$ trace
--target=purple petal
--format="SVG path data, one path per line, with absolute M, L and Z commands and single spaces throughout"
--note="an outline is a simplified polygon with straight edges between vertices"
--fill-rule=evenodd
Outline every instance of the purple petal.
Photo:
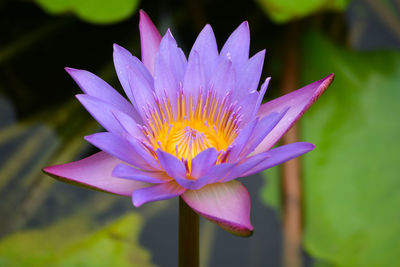
M 232 62 L 229 56 L 227 56 L 222 60 L 220 61 L 213 74 L 211 77 L 210 84 L 210 88 L 213 88 L 216 93 L 221 97 L 224 97 L 227 93 L 232 92 L 235 87 L 236 76 L 235 71 L 232 65 Z
M 144 137 L 143 133 L 139 128 L 137 124 L 131 117 L 120 111 L 116 110 L 111 110 L 112 113 L 121 126 L 126 132 L 129 137 L 130 138 L 135 137 L 133 138 Z
M 125 139 L 111 133 L 105 132 L 101 132 L 85 137 L 85 141 L 86 140 L 95 146 L 111 155 L 120 159 L 125 162 L 130 164 L 136 167 L 146 170 L 154 170 L 154 167 L 149 164 L 145 161 L 141 155 L 139 155 L 131 143 L 126 140 Z
M 266 152 L 262 152 L 254 156 L 247 158 L 241 162 L 241 163 L 234 166 L 231 170 L 228 175 L 226 175 L 224 179 L 221 180 L 221 182 L 227 182 L 242 176 L 242 175 L 255 167 L 259 164 L 267 159 L 270 155 Z
M 145 115 L 144 113 L 147 107 L 156 107 L 155 103 L 154 92 L 153 84 L 148 82 L 140 72 L 135 68 L 129 67 L 131 66 L 126 66 L 127 72 L 127 76 L 130 88 L 131 93 L 134 100 L 135 105 L 136 109 L 141 115 L 144 120 Z
M 334 79 L 334 74 L 331 74 L 324 78 L 295 91 L 273 100 L 262 105 L 261 106 L 257 114 L 258 116 L 262 117 L 266 116 L 272 112 L 279 112 L 289 106 L 291 107 L 284 117 L 279 123 L 255 150 L 255 154 L 267 150 L 273 147 L 276 143 L 304 113 L 319 97 L 328 87 Z
M 137 109 L 137 104 L 138 104 L 135 100 L 135 90 L 133 90 L 143 86 L 136 86 L 132 89 L 132 84 L 128 81 L 132 70 L 135 70 L 135 76 L 140 76 L 140 85 L 145 83 L 144 87 L 145 86 L 151 87 L 153 91 L 153 79 L 150 73 L 140 60 L 132 55 L 129 51 L 118 45 L 114 43 L 114 51 L 113 55 L 114 63 L 117 75 L 124 90 L 126 94 L 132 103 Z
M 250 121 L 254 118 L 255 114 L 255 110 L 259 96 L 259 92 L 255 91 L 242 96 L 242 98 L 238 100 L 241 108 L 240 114 L 242 115 L 241 120 L 244 124 Z
M 239 181 L 233 181 L 226 183 L 221 183 L 208 185 L 198 190 L 188 190 L 181 196 L 184 200 L 194 211 L 222 227 L 224 229 L 236 235 L 247 236 L 251 234 L 254 229 L 250 222 L 250 198 L 247 190 Z
M 113 176 L 115 177 L 127 179 L 144 182 L 149 183 L 159 184 L 160 183 L 165 183 L 171 180 L 172 179 L 165 174 L 166 173 L 160 172 L 151 172 L 140 170 L 136 168 L 129 166 L 125 164 L 118 164 L 114 169 L 112 173 Z
M 228 54 L 230 54 L 232 58 L 233 65 L 235 66 L 235 69 L 239 69 L 240 67 L 245 65 L 248 59 L 249 55 L 250 37 L 249 26 L 247 21 L 244 21 L 230 36 L 226 42 L 221 50 L 220 56 L 224 57 Z
M 221 164 L 215 165 L 210 168 L 206 174 L 206 175 L 199 177 L 198 179 L 192 180 L 189 179 L 176 177 L 175 179 L 179 185 L 180 184 L 183 187 L 189 190 L 197 190 L 208 184 L 216 183 L 217 182 L 223 179 L 229 172 L 233 167 L 236 164 L 230 163 L 223 163 Z
M 258 122 L 258 118 L 256 118 L 245 126 L 239 133 L 232 144 L 232 148 L 229 154 L 228 158 L 229 162 L 236 162 L 240 160 L 239 156 L 245 146 L 249 141 L 250 137 L 251 137 L 256 126 Z
M 267 116 L 259 120 L 254 130 L 250 139 L 246 144 L 246 145 L 242 151 L 241 157 L 242 156 L 246 156 L 253 151 L 266 136 L 270 133 L 283 117 L 289 109 L 285 109 L 284 111 L 280 113 L 274 112 L 271 113 Z
M 155 160 L 155 155 L 154 150 L 150 151 L 148 147 L 143 144 L 143 142 L 136 138 L 132 138 L 128 139 L 128 140 L 130 144 L 131 144 L 138 156 L 138 157 L 143 159 L 153 170 L 162 171 L 162 169 L 160 165 L 156 159 Z
M 216 162 L 218 157 L 218 154 L 215 148 L 210 148 L 201 152 L 193 158 L 191 165 L 191 177 L 196 178 L 202 176 L 206 173 L 207 173 L 210 168 L 215 165 Z
M 178 83 L 175 77 L 165 61 L 162 57 L 157 56 L 156 58 L 154 78 L 155 91 L 158 98 L 161 99 L 165 99 L 167 96 L 171 105 L 174 117 L 176 119 L 177 99 L 177 94 L 179 87 Z
M 144 139 L 143 133 L 135 122 L 130 119 L 130 117 L 118 111 L 114 110 L 112 112 L 115 117 L 118 121 L 123 129 L 126 131 L 126 135 L 122 135 L 123 138 L 129 141 L 135 151 L 137 156 L 142 159 L 155 170 L 161 170 L 160 166 L 154 157 L 150 153 L 154 154 L 154 151 L 150 151 L 147 147 L 145 148 L 143 141 L 139 141 Z
M 156 57 L 154 75 L 154 82 L 156 95 L 160 98 L 168 97 L 171 104 L 174 115 L 174 118 L 176 118 L 176 110 L 177 95 L 178 91 L 183 84 L 183 80 L 187 62 L 182 50 L 178 48 L 175 40 L 172 35 L 169 29 L 162 39 L 159 51 Z
M 153 201 L 164 200 L 172 198 L 182 194 L 187 190 L 178 185 L 175 181 L 171 181 L 171 182 L 160 184 L 153 186 L 137 190 L 133 192 L 132 197 L 132 201 L 135 207 L 138 207 L 145 203 Z
M 254 116 L 257 113 L 262 102 L 264 96 L 268 87 L 269 83 L 271 79 L 271 77 L 268 77 L 261 86 L 259 93 L 259 95 L 254 111 Z
M 206 80 L 204 72 L 203 66 L 200 62 L 200 58 L 199 54 L 195 51 L 193 51 L 189 59 L 184 78 L 183 85 L 183 89 L 187 97 L 187 100 L 189 100 L 188 104 L 190 104 L 190 97 L 192 97 L 192 103 L 197 103 L 197 97 L 201 89 L 204 90 L 206 86 Z
M 202 63 L 202 69 L 204 70 L 205 76 L 207 82 L 209 81 L 216 66 L 218 59 L 218 50 L 216 40 L 212 29 L 210 25 L 206 25 L 200 33 L 197 38 L 191 50 L 189 57 L 189 62 L 195 51 L 199 54 L 200 60 L 201 65 Z
M 170 177 L 175 178 L 186 178 L 186 169 L 184 165 L 179 159 L 172 155 L 159 149 L 158 148 L 156 152 L 159 161 L 162 167 Z
M 304 142 L 298 142 L 278 147 L 269 151 L 258 154 L 259 155 L 264 153 L 268 153 L 268 159 L 262 162 L 251 169 L 240 175 L 242 177 L 251 175 L 267 169 L 282 163 L 299 156 L 304 154 L 314 149 L 315 147 L 313 144 Z
M 95 75 L 89 72 L 88 71 L 70 68 L 65 68 L 65 69 L 83 91 L 86 94 L 99 99 L 117 108 L 123 112 L 129 115 L 138 122 L 142 121 L 139 115 L 132 105 L 114 89 L 108 84 L 104 81 Z
M 235 99 L 241 100 L 246 95 L 250 92 L 256 91 L 259 83 L 264 61 L 265 54 L 265 50 L 262 50 L 248 60 L 246 64 L 237 69 L 237 80 L 238 84 L 235 90 L 233 97 Z
M 211 167 L 208 172 L 197 180 L 199 184 L 203 184 L 204 187 L 204 185 L 218 182 L 224 179 L 231 171 L 234 167 L 236 163 L 221 163 L 223 164 L 218 164 Z
M 141 44 L 141 49 L 142 61 L 152 75 L 154 73 L 154 69 L 155 59 L 157 52 L 158 52 L 161 40 L 161 36 L 149 17 L 143 10 L 139 10 L 140 18 L 139 25 Z
M 126 196 L 130 196 L 134 190 L 140 189 L 148 186 L 148 184 L 141 182 L 116 178 L 112 176 L 112 171 L 116 165 L 122 163 L 120 160 L 104 152 L 99 152 L 91 156 L 78 161 L 60 165 L 55 165 L 43 168 L 43 171 L 48 174 L 54 176 L 54 178 L 58 179 L 64 182 L 73 184 L 115 194 Z
M 181 49 L 177 45 L 176 41 L 172 35 L 169 29 L 162 39 L 160 45 L 159 51 L 156 57 L 162 57 L 167 64 L 172 73 L 177 79 L 178 82 L 182 82 L 184 75 L 187 63 L 186 57 Z
M 119 135 L 124 135 L 125 131 L 120 124 L 116 119 L 111 110 L 116 110 L 117 108 L 95 97 L 88 95 L 80 94 L 82 95 L 76 95 L 77 98 L 86 109 L 107 131 L 112 132 Z

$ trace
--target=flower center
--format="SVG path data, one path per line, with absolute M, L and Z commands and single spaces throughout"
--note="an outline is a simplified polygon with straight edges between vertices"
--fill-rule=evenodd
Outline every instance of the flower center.
M 204 150 L 213 146 L 208 139 L 204 133 L 192 128 L 188 126 L 186 126 L 178 131 L 178 129 L 171 133 L 171 138 L 168 139 L 165 147 L 168 152 L 175 152 L 172 154 L 176 154 L 178 158 L 183 159 L 187 159 L 189 160 L 193 158 L 199 153 Z
M 229 146 L 237 136 L 238 126 L 240 119 L 239 112 L 234 109 L 235 105 L 229 103 L 230 94 L 221 99 L 216 96 L 210 89 L 206 94 L 199 93 L 195 102 L 192 96 L 187 97 L 182 91 L 178 93 L 177 101 L 173 106 L 167 97 L 162 100 L 156 100 L 158 107 L 147 110 L 146 115 L 145 125 L 143 128 L 143 132 L 147 140 L 145 140 L 153 150 L 161 149 L 171 154 L 175 155 L 190 167 L 192 159 L 203 150 L 213 147 L 220 152 L 218 161 L 222 163 Z

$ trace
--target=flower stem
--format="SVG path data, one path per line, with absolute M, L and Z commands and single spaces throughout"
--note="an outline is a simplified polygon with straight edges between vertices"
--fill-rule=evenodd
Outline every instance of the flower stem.
M 179 227 L 178 266 L 181 267 L 198 267 L 199 265 L 199 215 L 192 210 L 184 201 L 182 198 L 179 198 Z
M 301 253 L 302 223 L 301 176 L 300 178 L 301 166 L 299 159 L 296 158 L 281 164 L 282 176 L 281 184 L 283 201 L 283 228 L 284 232 L 283 249 L 283 266 L 288 267 L 302 267 Z M 285 79 L 282 82 L 282 90 L 284 94 L 289 93 L 293 88 L 297 88 L 299 71 L 299 60 L 298 49 L 300 25 L 296 21 L 289 23 L 287 31 L 287 38 L 286 42 L 287 46 L 285 50 L 285 70 L 284 75 Z M 299 141 L 299 125 L 295 124 L 282 138 L 282 143 L 287 144 Z

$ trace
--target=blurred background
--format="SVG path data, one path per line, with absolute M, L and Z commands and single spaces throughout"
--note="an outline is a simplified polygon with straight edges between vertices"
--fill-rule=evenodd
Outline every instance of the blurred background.
M 251 35 L 251 55 L 265 48 L 267 52 L 262 79 L 273 76 L 264 102 L 319 79 L 334 71 L 336 77 L 331 87 L 312 107 L 282 142 L 305 141 L 315 143 L 318 148 L 300 159 L 257 175 L 241 179 L 248 189 L 252 199 L 251 218 L 256 232 L 249 238 L 235 237 L 202 218 L 200 252 L 201 266 L 324 266 L 400 266 L 398 259 L 400 252 L 400 141 L 400 52 L 400 0 L 277 0 L 229 1 L 49 0 L 0 0 L 0 266 L 177 266 L 178 199 L 146 204 L 138 209 L 133 208 L 130 199 L 80 188 L 56 181 L 40 172 L 43 166 L 78 160 L 97 151 L 82 138 L 101 129 L 73 96 L 81 91 L 64 70 L 65 66 L 89 70 L 122 91 L 112 64 L 112 43 L 118 43 L 140 57 L 140 44 L 138 26 L 138 9 L 145 9 L 163 35 L 169 27 L 187 55 L 201 28 L 208 23 L 212 25 L 220 48 L 232 31 L 244 20 L 249 20 Z

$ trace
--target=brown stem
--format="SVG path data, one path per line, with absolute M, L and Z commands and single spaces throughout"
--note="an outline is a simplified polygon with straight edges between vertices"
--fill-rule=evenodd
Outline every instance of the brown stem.
M 182 198 L 179 198 L 179 230 L 178 263 L 178 267 L 199 267 L 199 215 L 192 210 L 184 201 Z
M 301 267 L 301 259 L 300 250 L 302 230 L 301 190 L 300 169 L 300 163 L 298 158 L 295 158 L 281 165 L 282 177 L 281 184 L 283 208 L 284 248 L 284 267 Z M 299 26 L 296 21 L 289 24 L 288 35 L 286 41 L 284 73 L 281 87 L 284 94 L 288 93 L 297 87 L 298 83 L 298 49 Z M 283 145 L 295 142 L 299 140 L 299 128 L 296 123 L 284 136 L 282 140 Z

